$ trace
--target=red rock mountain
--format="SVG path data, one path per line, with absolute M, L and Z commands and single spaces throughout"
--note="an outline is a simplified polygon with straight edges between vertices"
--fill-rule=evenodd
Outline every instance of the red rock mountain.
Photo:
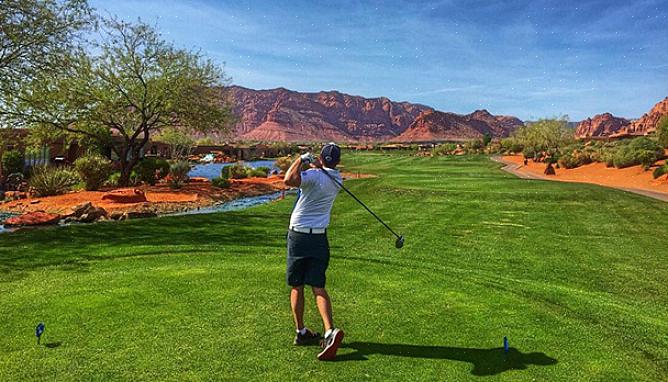
M 479 110 L 467 115 L 461 115 L 453 113 L 429 110 L 422 113 L 401 136 L 395 140 L 403 142 L 418 142 L 448 140 L 457 141 L 474 139 L 482 137 L 486 133 L 493 137 L 506 137 L 514 130 L 523 125 L 522 121 L 514 117 L 508 116 L 494 116 L 486 110 Z
M 608 113 L 598 115 L 593 118 L 582 121 L 578 126 L 576 130 L 576 137 L 580 138 L 599 137 L 610 137 L 617 138 L 621 137 L 646 135 L 655 131 L 661 118 L 668 115 L 668 97 L 658 103 L 647 113 L 637 120 L 631 121 L 621 118 L 615 117 Z
M 353 96 L 333 91 L 314 93 L 301 93 L 281 88 L 269 90 L 254 90 L 232 85 L 228 90 L 234 106 L 234 110 L 239 119 L 235 127 L 235 136 L 242 140 L 303 142 L 332 140 L 342 142 L 390 140 L 404 132 L 420 113 L 431 108 L 426 106 L 404 102 L 394 102 L 384 97 L 369 99 L 357 96 Z
M 484 110 L 463 116 L 451 113 L 438 112 L 427 106 L 405 102 L 394 102 L 384 97 L 371 99 L 330 91 L 314 93 L 302 93 L 281 88 L 269 90 L 254 90 L 232 85 L 228 90 L 238 121 L 235 126 L 234 135 L 238 140 L 261 141 L 306 142 L 313 141 L 361 142 L 388 141 L 425 141 L 446 139 L 463 140 L 480 137 L 487 131 L 494 137 L 504 136 L 523 123 L 515 117 L 493 116 Z M 427 129 L 420 127 L 428 125 Z
M 631 122 L 624 118 L 616 117 L 609 113 L 606 113 L 597 115 L 592 118 L 588 118 L 578 124 L 575 131 L 575 135 L 580 138 L 587 138 L 594 137 L 609 136 L 619 131 L 630 124 Z

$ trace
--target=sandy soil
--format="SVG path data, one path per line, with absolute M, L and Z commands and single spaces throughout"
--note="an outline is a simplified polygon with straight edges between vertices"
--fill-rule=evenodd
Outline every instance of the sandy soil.
M 0 204 L 0 211 L 16 213 L 21 213 L 35 211 L 43 211 L 65 215 L 71 212 L 71 208 L 82 203 L 89 202 L 110 212 L 119 211 L 123 212 L 149 209 L 161 213 L 165 213 L 209 206 L 221 201 L 226 201 L 246 196 L 255 196 L 285 189 L 282 178 L 274 176 L 269 178 L 253 178 L 241 180 L 233 180 L 231 186 L 227 189 L 219 189 L 211 186 L 210 182 L 195 182 L 189 183 L 179 190 L 173 190 L 165 184 L 159 184 L 155 186 L 142 186 L 134 188 L 142 190 L 147 198 L 147 202 L 137 203 L 116 203 L 101 199 L 110 190 L 100 191 L 81 191 L 50 197 L 37 197 Z
M 505 170 L 523 178 L 540 179 L 569 182 L 590 183 L 624 190 L 641 194 L 662 200 L 668 201 L 668 182 L 665 175 L 656 180 L 652 177 L 653 168 L 645 172 L 639 165 L 623 169 L 607 168 L 604 163 L 594 163 L 573 169 L 556 169 L 556 175 L 547 176 L 542 173 L 547 165 L 529 160 L 528 165 L 524 166 L 522 156 L 505 156 L 494 160 L 507 164 Z

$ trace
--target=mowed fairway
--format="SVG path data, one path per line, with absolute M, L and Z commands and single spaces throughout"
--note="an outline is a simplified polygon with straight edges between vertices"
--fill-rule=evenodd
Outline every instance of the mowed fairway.
M 394 237 L 343 192 L 335 204 L 329 238 L 333 250 L 327 285 L 333 298 L 335 321 L 347 334 L 337 362 L 317 362 L 317 347 L 296 348 L 291 345 L 294 334 L 284 278 L 285 232 L 294 198 L 238 212 L 48 229 L 0 236 L 0 380 L 263 380 L 444 380 L 567 381 L 667 380 L 668 372 L 668 204 L 629 193 L 588 185 L 522 180 L 499 170 L 500 165 L 484 157 L 419 158 L 406 155 L 344 154 L 346 170 L 377 174 L 378 178 L 347 181 L 349 188 L 407 240 L 403 250 L 394 249 Z M 322 330 L 311 298 L 305 314 L 308 326 Z M 46 323 L 45 346 L 35 346 L 34 327 L 40 320 Z M 504 335 L 511 341 L 508 355 L 502 351 Z

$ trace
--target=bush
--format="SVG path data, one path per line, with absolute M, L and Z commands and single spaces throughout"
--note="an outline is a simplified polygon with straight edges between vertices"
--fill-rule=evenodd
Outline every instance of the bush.
M 269 175 L 270 168 L 266 167 L 257 167 L 259 168 L 252 169 L 248 169 L 247 171 L 248 177 L 258 177 L 265 178 Z
M 221 177 L 228 179 L 240 179 L 247 178 L 249 172 L 247 167 L 240 163 L 236 163 L 236 164 L 224 167 L 221 172 Z
M 190 171 L 190 163 L 186 161 L 178 161 L 170 166 L 169 177 L 169 184 L 171 188 L 180 188 L 189 180 L 188 174 Z
M 98 155 L 88 156 L 79 158 L 73 163 L 80 178 L 84 181 L 86 190 L 98 190 L 107 180 L 111 174 L 112 170 L 112 164 L 110 160 Z
M 134 167 L 137 174 L 139 181 L 152 185 L 155 185 L 158 180 L 167 176 L 170 171 L 170 165 L 166 160 L 153 158 L 144 158 Z
M 662 176 L 663 175 L 668 174 L 668 163 L 665 164 L 656 168 L 653 173 L 653 178 L 656 179 Z
M 29 181 L 30 186 L 38 196 L 48 196 L 64 194 L 72 189 L 80 180 L 75 172 L 61 167 L 38 166 L 33 169 L 33 173 Z
M 25 160 L 24 155 L 20 152 L 16 150 L 10 150 L 3 153 L 2 158 L 2 169 L 4 174 L 23 173 L 25 165 Z
M 646 170 L 656 161 L 663 157 L 664 151 L 662 147 L 657 143 L 646 137 L 639 137 L 631 140 L 627 143 L 621 144 L 613 156 L 613 163 L 616 168 L 623 168 L 641 164 Z
M 457 145 L 453 143 L 444 143 L 437 146 L 432 149 L 432 155 L 435 156 L 444 156 L 451 155 L 456 151 L 457 147 Z
M 211 182 L 214 187 L 221 188 L 227 188 L 230 186 L 230 182 L 228 179 L 221 177 L 215 177 L 217 178 L 213 178 Z
M 657 128 L 657 133 L 658 143 L 663 147 L 668 148 L 668 116 L 664 115 L 659 121 Z
M 275 162 L 275 166 L 282 172 L 287 172 L 287 171 L 292 163 L 293 163 L 293 159 L 289 156 L 285 156 L 285 157 L 278 158 Z
M 26 186 L 25 177 L 23 173 L 13 173 L 8 175 L 5 182 L 5 186 L 7 190 L 12 191 L 26 191 L 27 187 Z

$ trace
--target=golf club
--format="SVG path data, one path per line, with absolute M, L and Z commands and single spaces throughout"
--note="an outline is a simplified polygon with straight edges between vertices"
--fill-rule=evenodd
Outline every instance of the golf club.
M 397 238 L 395 242 L 395 247 L 399 249 L 403 247 L 404 243 L 404 237 L 401 235 L 399 235 L 393 230 L 384 222 L 360 200 L 351 192 L 340 182 L 331 175 L 323 168 L 319 167 L 327 176 L 341 188 L 345 191 L 356 201 L 361 205 L 393 234 Z

